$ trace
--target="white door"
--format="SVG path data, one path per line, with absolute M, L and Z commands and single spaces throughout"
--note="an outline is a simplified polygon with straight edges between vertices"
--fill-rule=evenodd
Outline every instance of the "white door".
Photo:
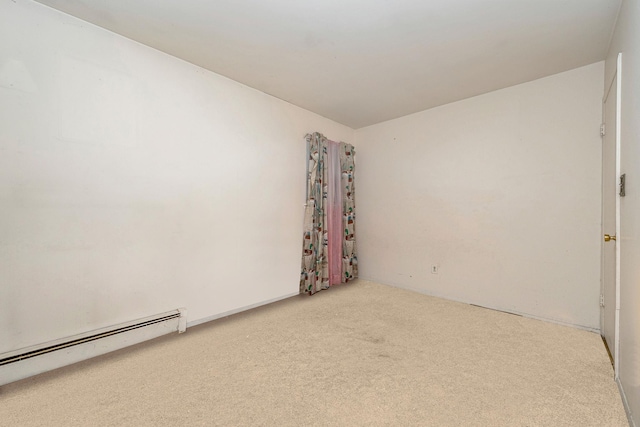
M 618 278 L 619 274 L 619 246 L 620 242 L 618 238 L 619 224 L 619 177 L 620 173 L 619 134 L 619 110 L 620 56 L 618 62 L 618 69 L 604 96 L 603 112 L 604 132 L 602 150 L 603 167 L 602 174 L 602 226 L 603 236 L 602 259 L 602 288 L 603 302 L 601 310 L 601 330 L 610 352 L 614 363 L 614 370 L 617 376 L 618 344 L 618 320 L 619 298 Z

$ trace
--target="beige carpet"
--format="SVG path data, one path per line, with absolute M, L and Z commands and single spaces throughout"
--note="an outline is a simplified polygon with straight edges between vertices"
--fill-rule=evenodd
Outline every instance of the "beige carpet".
M 628 426 L 605 348 L 597 334 L 444 300 L 360 280 L 309 296 L 301 296 L 190 329 L 183 335 L 173 335 L 0 388 L 0 426 L 150 426 L 239 425 L 294 426 L 315 425 L 470 426 Z

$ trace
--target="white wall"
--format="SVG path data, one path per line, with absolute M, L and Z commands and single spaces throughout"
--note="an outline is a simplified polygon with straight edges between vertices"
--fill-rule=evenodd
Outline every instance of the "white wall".
M 617 54 L 622 51 L 621 134 L 621 172 L 627 175 L 626 197 L 621 198 L 621 227 L 619 239 L 621 253 L 620 298 L 620 340 L 619 379 L 636 425 L 640 425 L 640 191 L 640 108 L 640 0 L 623 0 L 615 32 L 606 62 L 605 85 L 609 84 L 615 73 Z
M 358 164 L 357 180 L 359 263 L 361 277 L 438 296 L 597 330 L 599 325 L 601 141 L 600 133 L 603 63 L 596 64 L 357 130 Z M 439 274 L 432 274 L 429 267 L 434 264 L 439 265 Z
M 333 139 L 352 142 L 353 130 L 197 67 L 31 1 L 0 0 L 0 353 L 184 306 L 191 322 L 298 292 L 304 188 L 305 133 L 318 130 Z

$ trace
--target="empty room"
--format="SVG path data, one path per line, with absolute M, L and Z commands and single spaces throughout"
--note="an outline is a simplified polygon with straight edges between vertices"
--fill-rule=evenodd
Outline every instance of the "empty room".
M 210 425 L 638 426 L 640 415 L 640 129 L 640 0 L 352 0 L 334 1 L 0 0 L 0 426 L 121 426 Z

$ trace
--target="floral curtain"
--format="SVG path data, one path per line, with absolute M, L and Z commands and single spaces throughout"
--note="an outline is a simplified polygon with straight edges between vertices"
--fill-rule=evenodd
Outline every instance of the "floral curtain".
M 353 146 L 342 142 L 338 143 L 329 140 L 318 132 L 306 135 L 306 141 L 308 145 L 307 198 L 304 220 L 302 266 L 301 271 L 300 292 L 312 294 L 337 283 L 344 283 L 357 278 L 357 254 L 355 240 L 355 199 L 354 195 L 355 153 Z
M 342 283 L 347 282 L 358 277 L 357 257 L 355 234 L 355 219 L 356 215 L 355 210 L 355 151 L 352 145 L 340 142 L 341 185 L 342 193 L 342 209 L 344 236 L 343 235 Z

